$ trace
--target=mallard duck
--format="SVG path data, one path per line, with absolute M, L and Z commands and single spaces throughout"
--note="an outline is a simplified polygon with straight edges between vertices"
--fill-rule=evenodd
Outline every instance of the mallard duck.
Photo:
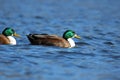
M 63 37 L 60 37 L 56 35 L 40 34 L 31 34 L 27 35 L 28 39 L 31 43 L 31 44 L 36 45 L 44 45 L 53 46 L 64 47 L 68 48 L 73 47 L 75 47 L 75 43 L 73 39 L 71 38 L 78 38 L 79 40 L 80 36 L 78 36 L 75 32 L 71 30 L 68 30 L 64 32 Z
M 5 28 L 2 33 L 1 35 L 0 33 L 0 44 L 5 44 L 16 45 L 16 41 L 14 37 L 12 36 L 20 37 L 20 35 L 16 34 L 16 32 L 11 28 Z

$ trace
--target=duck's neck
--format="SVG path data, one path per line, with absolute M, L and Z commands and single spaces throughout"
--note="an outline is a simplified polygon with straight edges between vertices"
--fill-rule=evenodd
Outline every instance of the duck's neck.
M 7 36 L 8 40 L 9 38 L 10 44 L 11 45 L 16 45 L 16 41 L 14 37 L 12 36 Z
M 75 47 L 75 43 L 73 39 L 72 38 L 68 38 L 67 40 L 69 43 L 71 47 Z

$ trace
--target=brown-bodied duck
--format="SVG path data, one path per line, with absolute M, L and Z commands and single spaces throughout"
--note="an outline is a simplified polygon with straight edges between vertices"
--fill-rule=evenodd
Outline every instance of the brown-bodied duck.
M 16 39 L 12 36 L 20 37 L 20 35 L 16 34 L 15 30 L 9 27 L 8 27 L 4 29 L 2 33 L 1 35 L 0 33 L 0 44 L 7 44 L 12 45 L 16 45 Z
M 42 45 L 55 46 L 68 48 L 75 47 L 75 43 L 73 39 L 71 38 L 78 38 L 79 40 L 80 36 L 78 36 L 75 32 L 71 30 L 68 30 L 64 32 L 63 37 L 60 37 L 56 35 L 41 34 L 31 34 L 27 35 L 28 38 L 31 43 L 31 44 L 36 45 Z

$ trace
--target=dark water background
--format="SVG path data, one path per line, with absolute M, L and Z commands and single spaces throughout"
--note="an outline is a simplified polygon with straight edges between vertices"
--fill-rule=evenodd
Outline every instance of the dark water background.
M 0 45 L 0 80 L 120 80 L 120 0 L 0 0 L 0 32 L 6 27 L 13 27 L 16 31 L 18 33 L 23 36 L 21 38 L 17 38 L 18 45 L 14 46 L 6 45 Z M 62 36 L 63 32 L 68 29 L 71 29 L 81 36 L 81 40 L 75 40 L 78 47 L 72 48 L 62 48 L 56 47 L 40 46 L 36 46 L 30 45 L 25 35 L 31 33 L 45 33 L 56 34 Z

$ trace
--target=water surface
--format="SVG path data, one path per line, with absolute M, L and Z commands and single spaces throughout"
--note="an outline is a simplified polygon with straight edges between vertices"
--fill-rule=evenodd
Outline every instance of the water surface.
M 0 80 L 120 80 L 120 23 L 120 6 L 119 8 L 120 0 L 59 0 L 61 1 L 55 0 L 0 0 L 0 32 L 6 27 L 10 26 L 14 28 L 22 37 L 20 38 L 16 38 L 18 43 L 16 46 L 4 45 L 0 45 Z M 81 36 L 80 40 L 73 39 L 76 41 L 76 48 L 63 48 L 48 46 L 43 46 L 31 45 L 26 37 L 27 34 L 32 33 L 43 33 L 56 34 L 62 36 L 63 32 L 68 29 L 71 29 Z

